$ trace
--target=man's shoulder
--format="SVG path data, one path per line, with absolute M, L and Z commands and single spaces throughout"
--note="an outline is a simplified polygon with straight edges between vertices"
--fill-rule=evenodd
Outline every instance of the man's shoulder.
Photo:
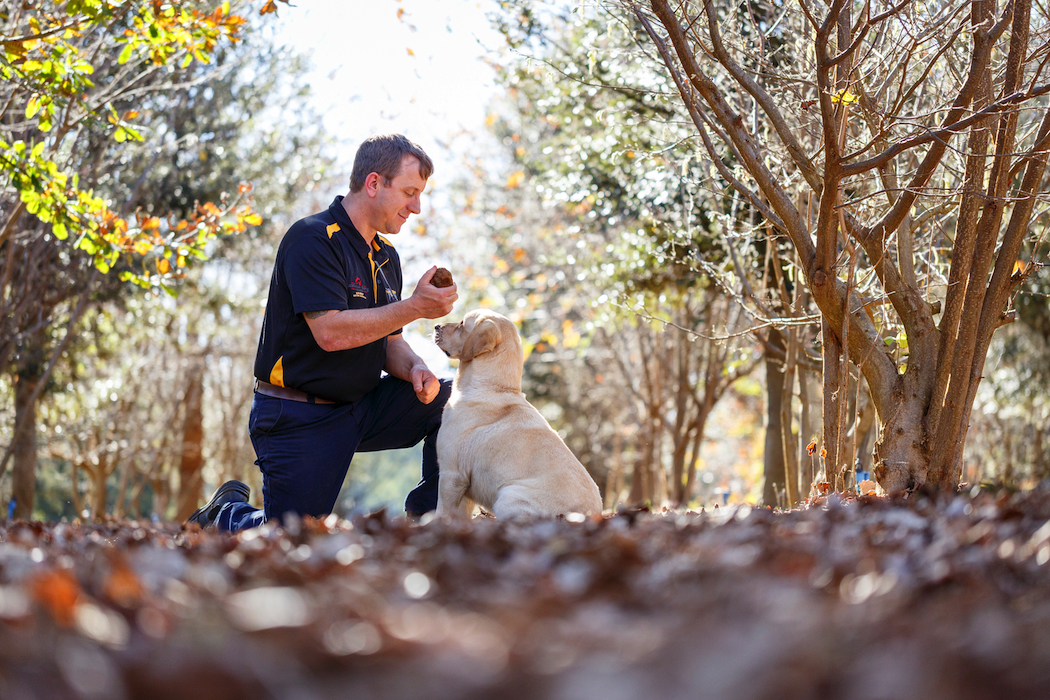
M 340 230 L 340 226 L 329 211 L 325 210 L 298 220 L 288 230 L 286 238 L 292 237 L 297 238 L 308 236 L 319 236 L 330 240 L 334 234 Z

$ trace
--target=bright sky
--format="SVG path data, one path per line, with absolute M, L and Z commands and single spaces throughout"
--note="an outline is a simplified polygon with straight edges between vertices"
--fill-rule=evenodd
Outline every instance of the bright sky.
M 456 163 L 440 144 L 483 130 L 486 107 L 494 91 L 493 71 L 482 59 L 488 49 L 497 48 L 500 41 L 485 19 L 493 0 L 298 0 L 293 7 L 279 4 L 280 38 L 304 53 L 312 54 L 315 70 L 312 81 L 313 96 L 329 130 L 345 148 L 349 161 L 361 140 L 374 133 L 401 132 L 418 142 L 435 159 L 435 185 L 447 180 Z

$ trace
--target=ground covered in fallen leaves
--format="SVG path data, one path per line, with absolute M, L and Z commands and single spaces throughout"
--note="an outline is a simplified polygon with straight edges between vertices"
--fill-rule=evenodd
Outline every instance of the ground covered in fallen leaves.
M 601 518 L 505 523 L 486 518 L 418 525 L 379 514 L 354 520 L 310 521 L 228 535 L 127 521 L 101 524 L 0 523 L 0 697 L 7 699 L 123 699 L 529 698 L 776 698 L 893 699 L 1045 698 L 1050 692 L 1050 495 L 1049 487 L 1014 495 L 988 493 L 933 499 L 826 498 L 785 514 L 741 507 L 694 513 L 622 513 Z

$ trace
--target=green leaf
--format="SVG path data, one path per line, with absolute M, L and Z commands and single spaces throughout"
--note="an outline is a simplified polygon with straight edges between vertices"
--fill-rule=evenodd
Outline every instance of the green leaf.
M 123 65 L 129 61 L 133 53 L 134 49 L 134 45 L 129 42 L 121 52 L 118 58 L 118 63 Z
M 65 240 L 68 236 L 68 231 L 66 226 L 62 223 L 55 223 L 53 227 L 53 232 L 56 237 L 60 240 Z

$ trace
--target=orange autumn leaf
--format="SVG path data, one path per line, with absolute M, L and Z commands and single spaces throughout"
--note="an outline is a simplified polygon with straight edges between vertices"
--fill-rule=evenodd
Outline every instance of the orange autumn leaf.
M 30 587 L 33 599 L 43 606 L 59 624 L 69 627 L 73 625 L 75 607 L 81 591 L 78 581 L 70 572 L 63 570 L 50 570 L 37 575 L 31 582 Z
M 817 445 L 817 441 L 815 438 L 807 445 L 806 449 L 808 454 L 813 455 L 816 451 Z
M 124 561 L 115 561 L 113 569 L 105 581 L 104 588 L 105 595 L 119 605 L 126 607 L 131 607 L 141 602 L 144 590 L 142 585 L 137 576 Z

